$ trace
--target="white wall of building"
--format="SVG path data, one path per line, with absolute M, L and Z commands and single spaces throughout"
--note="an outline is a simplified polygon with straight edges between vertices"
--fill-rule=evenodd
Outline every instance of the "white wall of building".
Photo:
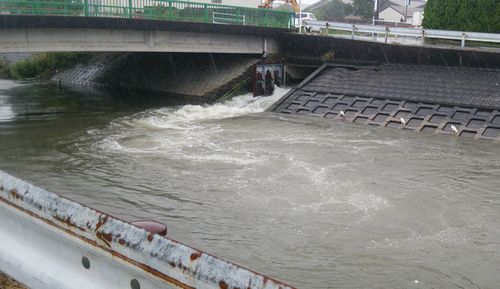
M 400 22 L 401 18 L 404 18 L 404 15 L 400 13 L 396 10 L 391 7 L 388 7 L 388 8 L 384 10 L 379 13 L 379 19 L 382 20 L 390 22 Z
M 422 25 L 423 15 L 423 11 L 417 11 L 413 13 L 413 21 L 412 25 L 415 26 L 420 26 Z

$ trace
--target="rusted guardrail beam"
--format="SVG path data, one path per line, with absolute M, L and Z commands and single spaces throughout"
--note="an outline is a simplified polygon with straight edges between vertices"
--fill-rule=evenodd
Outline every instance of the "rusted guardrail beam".
M 117 288 L 145 289 L 152 288 L 219 288 L 286 289 L 291 287 L 280 282 L 218 258 L 160 235 L 149 232 L 139 227 L 60 196 L 0 171 L 0 270 L 31 288 L 84 288 L 88 289 Z

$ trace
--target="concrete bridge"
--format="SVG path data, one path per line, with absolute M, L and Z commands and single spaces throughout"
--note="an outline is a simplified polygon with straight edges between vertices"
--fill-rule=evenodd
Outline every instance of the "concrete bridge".
M 97 3 L 86 0 L 80 4 L 62 0 L 49 2 L 33 1 L 1 1 L 0 6 L 0 52 L 52 52 L 71 51 L 94 52 L 167 52 L 260 54 L 264 51 L 272 53 L 278 50 L 276 35 L 292 29 L 294 24 L 294 13 L 211 4 L 191 3 L 183 1 L 144 0 L 132 1 L 113 1 L 112 5 L 103 1 Z

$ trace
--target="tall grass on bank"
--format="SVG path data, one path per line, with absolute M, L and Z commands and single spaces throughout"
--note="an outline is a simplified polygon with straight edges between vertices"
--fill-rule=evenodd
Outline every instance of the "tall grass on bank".
M 61 70 L 69 68 L 78 64 L 87 63 L 93 58 L 93 54 L 72 52 L 49 52 L 45 53 L 41 53 L 37 54 L 32 57 L 22 60 L 12 65 L 8 69 L 8 76 L 15 79 L 24 79 L 38 77 L 49 76 L 57 70 Z M 1 72 L 1 64 L 0 66 L 0 74 Z
M 0 272 L 0 288 L 5 289 L 27 289 L 27 288 L 16 282 L 6 275 L 4 273 Z
M 0 58 L 0 78 L 7 78 L 9 75 L 9 65 L 7 61 L 3 59 Z

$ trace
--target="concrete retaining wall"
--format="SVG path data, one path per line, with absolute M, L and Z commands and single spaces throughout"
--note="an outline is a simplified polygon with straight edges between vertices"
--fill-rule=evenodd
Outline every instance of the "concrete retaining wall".
M 340 59 L 351 61 L 367 61 L 390 64 L 408 64 L 442 66 L 460 66 L 469 67 L 500 68 L 500 50 L 471 48 L 463 49 L 459 48 L 428 46 L 415 46 L 379 43 L 367 41 L 345 39 L 328 36 L 308 35 L 302 35 L 287 33 L 283 33 L 278 36 L 281 52 L 287 56 L 317 59 L 329 54 L 336 60 Z

